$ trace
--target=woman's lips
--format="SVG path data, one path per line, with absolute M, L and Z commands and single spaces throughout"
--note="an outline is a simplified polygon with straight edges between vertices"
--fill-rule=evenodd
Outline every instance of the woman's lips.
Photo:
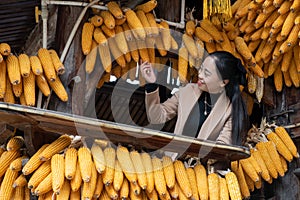
M 202 80 L 198 80 L 197 84 L 198 82 L 198 86 L 200 86 L 204 84 L 204 81 Z

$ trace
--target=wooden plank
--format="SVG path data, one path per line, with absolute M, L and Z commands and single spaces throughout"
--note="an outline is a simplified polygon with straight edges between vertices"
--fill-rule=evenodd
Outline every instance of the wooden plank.
M 248 148 L 238 146 L 234 146 L 219 144 L 214 143 L 216 142 L 205 141 L 193 138 L 150 129 L 105 121 L 86 117 L 73 115 L 49 110 L 45 110 L 31 107 L 26 107 L 19 105 L 9 105 L 4 103 L 0 103 L 0 114 L 8 113 L 14 118 L 12 115 L 18 116 L 22 116 L 22 119 L 27 119 L 27 123 L 32 122 L 32 126 L 42 130 L 45 134 L 50 133 L 67 134 L 85 136 L 100 139 L 106 139 L 116 144 L 120 143 L 124 144 L 133 145 L 139 148 L 146 148 L 153 151 L 160 150 L 175 152 L 182 154 L 186 154 L 203 158 L 212 158 L 220 160 L 233 160 L 245 158 L 250 155 Z

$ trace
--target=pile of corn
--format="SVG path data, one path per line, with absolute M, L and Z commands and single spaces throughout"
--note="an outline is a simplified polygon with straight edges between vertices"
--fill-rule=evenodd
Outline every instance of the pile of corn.
M 0 99 L 8 103 L 18 103 L 29 106 L 35 106 L 37 101 L 36 94 L 36 84 L 45 97 L 50 96 L 50 87 L 62 101 L 67 101 L 68 97 L 67 93 L 59 78 L 59 75 L 63 74 L 65 70 L 63 65 L 58 56 L 55 50 L 49 50 L 42 48 L 38 50 L 37 56 L 29 56 L 24 53 L 17 55 L 12 55 L 10 45 L 6 43 L 0 43 Z
M 173 161 L 169 156 L 163 155 L 159 157 L 143 151 L 142 152 L 119 145 L 115 147 L 110 146 L 107 141 L 95 140 L 90 149 L 83 143 L 76 143 L 71 136 L 62 135 L 50 144 L 45 144 L 31 157 L 26 156 L 26 152 L 22 150 L 25 141 L 19 136 L 12 137 L 6 144 L 6 149 L 1 148 L 0 167 L 1 186 L 0 193 L 1 197 L 17 199 L 17 195 L 23 195 L 21 199 L 25 199 L 24 195 L 35 195 L 42 199 L 48 199 L 55 195 L 57 199 L 114 199 L 170 199 L 175 198 L 184 199 L 240 199 L 250 197 L 250 192 L 261 187 L 263 181 L 270 183 L 279 176 L 283 176 L 287 170 L 287 161 L 291 162 L 294 157 L 299 157 L 296 147 L 286 131 L 283 127 L 276 127 L 274 131 L 269 128 L 263 131 L 267 138 L 261 139 L 262 131 L 255 129 L 250 129 L 248 143 L 252 143 L 251 150 L 251 157 L 231 162 L 231 169 L 223 173 L 207 169 L 198 161 L 193 165 L 186 164 L 180 160 Z

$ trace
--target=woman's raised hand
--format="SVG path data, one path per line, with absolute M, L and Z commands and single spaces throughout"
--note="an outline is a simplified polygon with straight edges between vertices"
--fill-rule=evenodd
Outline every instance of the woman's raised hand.
M 141 74 L 145 79 L 147 82 L 148 83 L 154 83 L 156 82 L 156 78 L 157 78 L 151 63 L 150 63 L 146 61 L 147 62 L 143 62 L 145 63 L 140 64 L 140 68 Z

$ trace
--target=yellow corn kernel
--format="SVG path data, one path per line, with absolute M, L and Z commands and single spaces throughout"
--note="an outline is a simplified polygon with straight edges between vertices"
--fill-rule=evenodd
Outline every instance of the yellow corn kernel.
M 74 178 L 76 172 L 77 160 L 77 149 L 73 148 L 75 147 L 69 147 L 71 148 L 67 148 L 67 150 L 65 152 L 65 175 L 66 179 L 70 180 Z
M 271 158 L 280 176 L 284 176 L 284 170 L 281 164 L 281 163 L 280 159 L 279 154 L 274 143 L 271 141 L 267 141 L 265 144 L 268 151 L 271 156 L 272 154 Z
M 85 62 L 86 60 L 85 65 L 85 71 L 89 74 L 93 72 L 94 68 L 96 63 L 98 50 L 97 49 L 97 43 L 94 39 L 92 43 L 92 48 L 90 49 L 92 49 L 88 55 L 86 57 Z
M 64 73 L 65 72 L 65 68 L 59 57 L 57 53 L 54 49 L 50 49 L 49 52 L 54 66 L 55 70 L 57 73 L 58 74 L 60 75 Z
M 9 79 L 11 84 L 15 85 L 20 83 L 21 79 L 21 74 L 19 64 L 18 58 L 17 57 L 13 55 L 9 55 L 6 60 L 7 66 L 7 71 Z
M 124 174 L 130 183 L 131 182 L 137 185 L 137 177 L 134 166 L 130 157 L 130 154 L 127 148 L 123 146 L 119 145 L 117 148 L 116 152 L 117 158 L 120 164 Z
M 232 172 L 234 172 L 237 178 L 239 185 L 242 196 L 246 198 L 250 197 L 250 193 L 246 180 L 246 176 L 248 176 L 253 183 L 255 183 L 254 182 L 247 173 L 244 173 L 243 168 L 240 162 L 236 161 L 232 161 L 234 162 L 231 162 L 231 168 Z
M 46 79 L 43 75 L 44 74 L 39 74 L 41 75 L 37 75 L 36 78 L 36 82 L 38 87 L 43 94 L 43 95 L 47 97 L 48 96 L 50 95 L 50 89 Z
M 107 38 L 111 38 L 115 37 L 115 30 L 114 29 L 110 29 L 104 24 L 102 24 L 101 27 L 101 29 L 106 36 Z
M 51 160 L 51 164 L 52 182 L 52 188 L 55 194 L 60 194 L 60 191 L 64 183 L 64 178 L 65 168 L 64 170 L 65 165 L 65 161 L 63 155 L 57 154 L 56 154 L 52 156 Z
M 0 166 L 0 177 L 2 177 L 6 172 L 9 167 L 9 166 L 16 158 L 20 157 L 20 151 L 18 150 L 14 150 L 16 151 L 6 151 L 1 155 L 0 160 L 1 165 Z
M 74 175 L 73 180 L 72 178 L 70 182 L 71 188 L 71 190 L 75 192 L 75 191 L 79 191 L 79 190 L 81 186 L 82 180 L 81 173 L 80 169 L 79 162 L 77 162 L 75 176 Z
M 112 64 L 110 63 L 112 63 L 111 59 L 110 50 L 108 46 L 109 45 L 104 45 L 100 44 L 98 47 L 100 57 L 102 64 L 102 65 L 104 69 L 107 73 L 111 73 L 110 72 L 112 68 Z
M 133 163 L 137 176 L 138 183 L 140 187 L 144 190 L 147 188 L 147 179 L 144 166 L 142 160 L 140 153 L 135 150 L 134 150 L 130 152 L 130 157 Z
M 192 20 L 188 20 L 186 23 L 185 30 L 188 35 L 192 36 L 194 34 L 196 25 L 195 26 L 195 22 Z
M 136 13 L 137 16 L 140 20 L 145 30 L 146 34 L 148 37 L 152 37 L 152 29 L 150 24 L 147 18 L 145 13 L 141 10 L 137 10 Z
M 288 148 L 294 157 L 298 158 L 299 156 L 297 149 L 293 141 L 284 127 L 280 126 L 279 126 L 275 128 L 275 132 L 281 139 Z
M 151 193 L 153 191 L 154 187 L 154 182 L 153 167 L 150 155 L 146 152 L 142 152 L 141 154 L 141 158 L 143 163 L 146 174 L 147 180 L 147 187 L 146 189 L 148 193 Z
M 127 43 L 122 26 L 119 25 L 115 27 L 115 34 L 116 32 L 115 39 L 116 43 L 120 51 L 124 54 L 126 54 L 128 51 L 128 47 Z
M 113 56 L 116 61 L 121 67 L 125 67 L 126 65 L 126 61 L 124 55 L 122 53 L 119 49 L 115 40 L 113 38 L 108 41 L 109 45 L 109 48 Z
M 119 195 L 122 200 L 124 200 L 128 198 L 129 194 L 129 184 L 128 179 L 124 179 L 123 183 L 122 184 L 121 188 L 119 192 L 120 195 Z
M 99 44 L 107 45 L 107 39 L 102 30 L 100 29 L 102 28 L 95 28 L 94 32 L 93 33 L 93 37 L 95 41 Z
M 240 190 L 238 181 L 236 175 L 232 172 L 228 172 L 225 176 L 226 182 L 227 184 L 230 197 L 233 200 L 241 200 L 242 198 Z
M 131 27 L 132 31 L 135 31 L 140 39 L 144 40 L 146 37 L 146 33 L 143 26 L 141 22 L 134 11 L 130 9 L 127 9 L 125 12 L 125 13 L 129 27 Z
M 55 81 L 56 77 L 56 72 L 52 61 L 51 56 L 49 52 L 46 48 L 40 48 L 38 51 L 38 56 L 41 62 L 43 69 L 43 71 L 47 79 L 48 79 L 52 82 L 53 81 Z
M 59 77 L 57 75 L 55 81 L 48 81 L 48 82 L 50 86 L 61 101 L 66 102 L 68 101 L 68 94 L 66 90 Z
M 112 184 L 114 176 L 115 167 L 116 155 L 115 149 L 111 147 L 106 147 L 103 152 L 105 157 L 106 165 L 104 173 L 102 174 L 103 182 L 105 185 L 109 185 Z
M 240 162 L 244 171 L 246 172 L 244 173 L 247 173 L 251 179 L 255 182 L 259 181 L 259 176 L 257 172 L 256 172 L 254 167 L 250 161 L 251 160 L 245 159 L 241 159 Z
M 32 189 L 36 188 L 39 184 L 41 182 L 46 178 L 51 171 L 51 161 L 49 160 L 45 162 L 37 168 L 30 178 L 28 182 L 28 188 Z
M 13 186 L 12 184 L 13 188 L 19 187 L 23 187 L 27 185 L 27 181 L 26 177 L 22 174 L 20 174 L 16 179 L 13 184 Z
M 98 144 L 94 143 L 91 148 L 91 152 L 93 159 L 95 165 L 98 172 L 98 173 L 102 174 L 105 171 L 106 163 L 103 151 L 102 149 Z
M 261 169 L 262 170 L 261 175 L 264 180 L 269 181 L 270 179 L 270 175 L 266 165 L 263 159 L 260 154 L 260 152 L 253 148 L 254 149 L 249 150 L 251 151 L 251 154 L 259 165 Z
M 122 169 L 118 160 L 116 160 L 115 163 L 115 171 L 113 181 L 113 186 L 116 191 L 119 191 L 120 190 L 124 179 L 124 175 Z
M 188 51 L 188 52 L 193 58 L 197 58 L 198 54 L 197 46 L 196 45 L 194 39 L 190 36 L 186 34 L 183 34 L 182 37 L 183 43 L 184 41 L 185 46 Z
M 10 199 L 12 197 L 13 191 L 14 188 L 12 186 L 14 182 L 18 176 L 18 172 L 10 169 L 9 168 L 7 169 L 1 184 L 0 193 L 0 197 L 3 199 Z
M 219 178 L 217 174 L 215 173 L 210 173 L 207 178 L 208 180 L 209 195 L 210 199 L 219 199 L 220 195 L 220 191 Z
M 15 102 L 15 97 L 13 91 L 13 89 L 8 77 L 6 79 L 6 84 L 5 88 L 6 88 L 5 94 L 3 100 L 5 101 L 3 102 L 14 104 Z
M 38 196 L 42 196 L 40 195 L 45 194 L 48 192 L 52 190 L 52 172 L 50 172 L 46 178 L 33 190 L 33 193 Z
M 166 181 L 164 176 L 162 163 L 160 159 L 156 157 L 153 157 L 152 160 L 153 170 L 154 178 L 154 182 L 156 190 L 160 196 L 165 196 L 168 191 L 167 190 Z
M 220 193 L 220 200 L 229 200 L 229 193 L 227 185 L 226 180 L 225 178 L 219 177 Z
M 0 54 L 3 54 L 1 55 L 6 56 L 10 55 L 11 52 L 11 48 L 9 44 L 7 43 L 0 43 Z
M 25 77 L 29 76 L 30 70 L 31 69 L 29 56 L 25 54 L 20 54 L 18 57 L 20 69 L 20 72 L 23 77 Z
M 92 44 L 92 40 L 94 29 L 95 28 L 93 24 L 89 22 L 85 22 L 82 29 L 81 40 L 81 45 L 83 54 L 86 55 L 91 51 Z
M 89 182 L 91 177 L 92 169 L 92 165 L 94 165 L 93 161 L 92 160 L 92 156 L 89 148 L 87 147 L 80 147 L 78 150 L 78 161 L 81 174 L 82 180 L 85 182 Z
M 175 185 L 176 180 L 175 175 L 175 171 L 173 163 L 172 158 L 168 156 L 163 156 L 162 159 L 163 170 L 167 186 L 169 187 L 167 188 L 173 188 Z

